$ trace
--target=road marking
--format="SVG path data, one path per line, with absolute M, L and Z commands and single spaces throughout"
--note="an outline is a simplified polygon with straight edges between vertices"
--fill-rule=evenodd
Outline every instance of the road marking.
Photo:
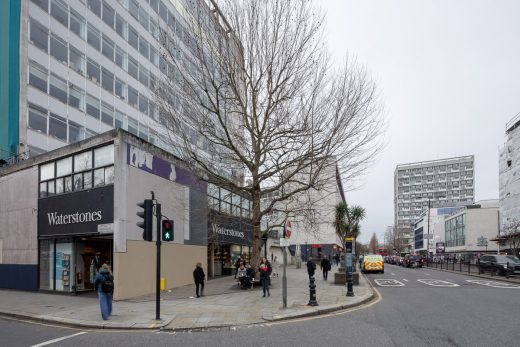
M 416 281 L 418 281 L 427 285 L 439 287 L 459 287 L 459 285 L 454 283 L 442 280 L 428 279 L 419 279 Z
M 466 280 L 467 282 L 495 288 L 520 288 L 520 286 L 518 285 L 513 284 L 509 283 L 495 281 L 489 280 Z
M 38 347 L 47 345 L 61 341 L 67 339 L 81 335 L 87 333 L 83 331 L 78 333 L 51 340 L 35 345 L 31 346 L 32 347 Z
M 385 286 L 387 287 L 391 286 L 396 287 L 405 286 L 405 284 L 397 280 L 393 279 L 375 279 L 374 281 L 377 285 L 381 286 Z
M 391 273 L 392 276 L 395 276 L 395 273 Z
M 408 282 L 408 280 L 406 279 L 404 279 L 402 280 Z

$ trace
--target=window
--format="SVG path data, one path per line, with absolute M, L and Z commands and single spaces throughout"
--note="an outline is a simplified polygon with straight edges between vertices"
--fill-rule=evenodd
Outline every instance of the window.
M 138 122 L 134 119 L 130 117 L 128 117 L 128 132 L 129 132 L 137 136 L 138 134 Z
M 83 134 L 82 127 L 78 124 L 69 120 L 68 125 L 69 139 L 69 143 L 73 143 L 79 141 L 83 139 Z
M 138 65 L 136 61 L 133 58 L 129 57 L 128 58 L 128 73 L 137 80 L 138 80 Z
M 43 181 L 54 178 L 55 177 L 54 166 L 54 162 L 46 164 L 40 166 L 40 181 Z
M 75 174 L 73 178 L 74 178 L 73 181 L 74 189 L 75 191 L 83 189 L 83 174 L 79 173 L 81 174 Z
M 112 144 L 110 145 L 94 149 L 94 167 L 96 168 L 109 165 L 114 163 L 114 145 Z
M 85 138 L 89 138 L 94 136 L 98 134 L 96 132 L 92 130 L 87 128 L 86 130 L 85 128 Z
M 157 14 L 158 12 L 158 6 L 159 0 L 150 0 L 150 6 Z
M 83 39 L 85 39 L 86 35 L 86 22 L 84 18 L 79 14 L 73 10 L 71 8 L 70 17 L 70 21 L 69 26 L 70 30 Z
M 106 185 L 115 183 L 114 182 L 114 167 L 112 166 L 108 167 L 106 167 L 104 171 L 105 176 L 104 179 L 105 182 L 103 183 Z
M 104 1 L 103 4 L 103 14 L 102 18 L 105 23 L 111 28 L 114 28 L 114 18 L 115 12 L 113 8 L 106 3 L 106 1 Z
M 90 171 L 83 173 L 83 183 L 84 189 L 87 189 L 92 188 L 92 182 L 93 184 L 92 177 L 92 172 Z
M 146 58 L 148 59 L 149 57 L 149 45 L 145 38 L 142 36 L 140 36 L 139 39 L 139 50 L 142 55 Z
M 58 178 L 60 179 L 56 179 L 56 194 L 62 194 L 64 191 L 64 182 L 63 178 Z
M 103 88 L 111 93 L 113 93 L 114 87 L 114 74 L 108 71 L 107 69 L 103 68 L 102 69 L 102 86 Z
M 159 67 L 162 73 L 166 75 L 167 73 L 167 63 L 165 59 L 161 56 L 159 60 Z
M 164 20 L 165 24 L 167 21 L 167 17 L 168 13 L 166 5 L 161 1 L 160 0 L 159 7 L 159 13 L 160 17 Z
M 72 191 L 72 177 L 70 176 L 68 176 L 64 178 L 64 192 L 67 193 Z
M 103 102 L 102 105 L 101 114 L 101 118 L 102 122 L 112 127 L 113 127 L 113 114 L 114 110 L 113 107 Z
M 139 21 L 142 26 L 148 31 L 149 29 L 149 16 L 143 7 L 142 6 L 139 10 Z
M 69 65 L 72 69 L 78 73 L 83 76 L 85 74 L 86 64 L 85 55 L 75 48 L 73 46 L 69 45 Z
M 114 42 L 109 39 L 108 38 L 106 35 L 103 35 L 103 41 L 102 50 L 102 54 L 106 56 L 110 61 L 113 61 L 114 59 Z
M 69 90 L 69 105 L 78 109 L 82 111 L 85 111 L 85 91 L 84 91 L 80 88 L 71 84 Z
M 144 124 L 140 123 L 139 130 L 139 134 L 137 135 L 146 141 L 148 141 L 148 129 Z
M 87 41 L 91 46 L 95 48 L 99 51 L 101 48 L 101 36 L 99 30 L 98 30 L 92 26 L 93 25 L 88 24 L 88 36 Z
M 67 102 L 67 84 L 65 80 L 53 74 L 51 74 L 50 79 L 50 83 L 49 94 L 54 97 L 66 104 Z
M 138 34 L 136 30 L 130 25 L 128 25 L 128 43 L 137 50 L 138 50 Z
M 101 0 L 87 0 L 87 4 L 89 9 L 95 14 L 99 17 L 101 18 Z
M 115 29 L 118 34 L 124 39 L 126 40 L 127 38 L 127 24 L 125 20 L 118 14 L 116 14 L 115 25 Z
M 138 4 L 136 0 L 129 0 L 129 8 L 128 10 L 132 16 L 136 19 L 138 19 L 139 4 Z
M 86 101 L 86 110 L 87 114 L 97 119 L 100 119 L 100 100 L 94 97 L 89 94 L 87 94 Z
M 149 31 L 150 33 L 155 39 L 159 40 L 159 27 L 156 21 L 152 18 L 150 18 L 150 27 Z
M 56 177 L 59 177 L 71 174 L 72 172 L 72 157 L 67 157 L 56 161 Z
M 139 97 L 139 110 L 143 113 L 147 115 L 148 115 L 148 99 L 142 94 L 140 94 Z
M 120 80 L 116 78 L 115 81 L 115 95 L 124 100 L 126 100 L 127 89 L 126 88 L 126 84 Z
M 98 187 L 104 185 L 104 169 L 102 168 L 100 169 L 94 170 L 94 187 Z
M 51 113 L 49 117 L 49 135 L 61 140 L 67 142 L 67 124 L 65 119 L 53 113 Z
M 44 109 L 36 105 L 29 104 L 28 122 L 29 128 L 38 132 L 42 133 L 47 134 L 47 110 Z
M 89 58 L 87 64 L 87 77 L 93 81 L 95 83 L 99 83 L 100 79 L 100 66 L 94 61 Z
M 48 0 L 31 0 L 31 2 L 35 4 L 39 7 L 44 11 L 48 13 Z
M 79 172 L 91 169 L 92 167 L 92 151 L 88 151 L 78 154 L 77 153 L 74 157 L 74 172 Z
M 159 58 L 157 50 L 150 45 L 150 60 L 154 66 L 155 65 L 157 68 L 159 63 Z
M 51 16 L 55 18 L 55 19 L 66 27 L 68 27 L 68 7 L 66 3 L 61 0 L 52 0 L 51 5 Z
M 67 64 L 68 60 L 68 52 L 67 43 L 62 39 L 53 33 L 52 32 L 50 39 L 50 55 L 52 56 L 59 61 L 60 61 L 65 64 Z
M 49 34 L 48 29 L 33 19 L 31 17 L 30 22 L 30 39 L 33 44 L 37 47 L 47 52 L 48 50 L 48 38 Z
M 121 68 L 126 71 L 127 71 L 127 57 L 126 53 L 123 49 L 118 46 L 116 46 L 115 51 L 115 63 Z
M 138 107 L 138 92 L 133 87 L 129 86 L 128 87 L 128 101 L 130 105 L 136 108 Z
M 47 86 L 48 74 L 47 70 L 43 67 L 32 61 L 29 61 L 29 84 L 46 93 L 47 93 Z
M 147 69 L 146 69 L 141 65 L 139 65 L 139 80 L 144 86 L 148 87 L 149 83 L 149 73 Z
M 115 123 L 114 127 L 117 128 L 123 128 L 124 115 L 123 114 L 121 111 L 116 110 L 115 113 Z

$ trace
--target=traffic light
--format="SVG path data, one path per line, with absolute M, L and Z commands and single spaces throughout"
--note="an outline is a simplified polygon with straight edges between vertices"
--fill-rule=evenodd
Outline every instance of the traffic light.
M 136 225 L 144 230 L 142 236 L 144 241 L 153 241 L 153 202 L 151 199 L 147 199 L 142 202 L 136 204 L 144 210 L 136 213 L 137 217 L 138 216 L 144 219 L 136 223 Z
M 168 242 L 174 240 L 174 224 L 173 220 L 162 220 L 162 241 Z

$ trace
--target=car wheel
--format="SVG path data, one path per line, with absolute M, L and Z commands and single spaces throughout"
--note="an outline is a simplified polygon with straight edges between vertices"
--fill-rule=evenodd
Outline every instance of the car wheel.
M 384 270 L 382 270 L 381 273 L 384 274 Z
M 501 276 L 501 274 L 502 274 L 500 269 L 498 268 L 496 268 L 495 271 L 495 275 L 497 276 Z

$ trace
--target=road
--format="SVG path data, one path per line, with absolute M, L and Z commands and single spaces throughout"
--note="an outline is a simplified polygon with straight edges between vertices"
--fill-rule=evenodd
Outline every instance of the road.
M 427 269 L 408 269 L 387 265 L 385 274 L 367 274 L 368 278 L 380 294 L 380 299 L 357 309 L 325 316 L 280 323 L 238 327 L 233 329 L 185 332 L 133 331 L 111 331 L 85 330 L 51 326 L 7 319 L 0 319 L 0 346 L 27 346 L 42 345 L 55 339 L 66 338 L 46 345 L 53 346 L 158 346 L 167 345 L 186 346 L 425 346 L 518 346 L 520 339 L 520 326 L 517 321 L 520 310 L 520 285 L 501 284 L 497 278 L 494 283 L 473 277 Z

